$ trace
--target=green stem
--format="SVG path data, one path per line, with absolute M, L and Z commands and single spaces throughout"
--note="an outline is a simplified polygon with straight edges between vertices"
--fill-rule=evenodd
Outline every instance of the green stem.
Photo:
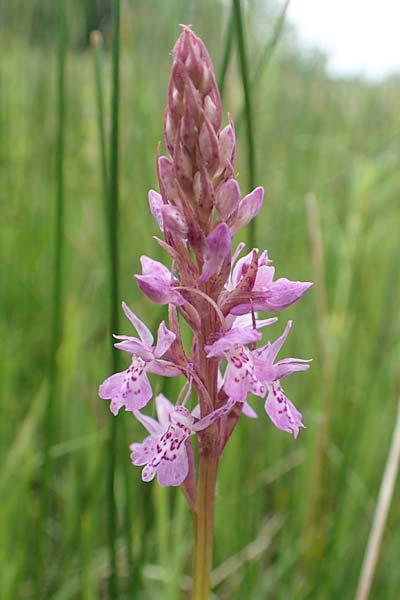
M 256 174 L 255 153 L 251 99 L 249 76 L 249 72 L 245 42 L 241 6 L 240 0 L 233 0 L 233 13 L 235 21 L 239 55 L 240 70 L 244 95 L 247 144 L 248 180 L 250 190 L 255 187 Z M 256 222 L 254 218 L 249 225 L 249 233 L 248 240 L 251 248 L 255 246 L 256 231 L 255 226 Z
M 199 468 L 199 481 L 197 493 L 196 511 L 194 516 L 195 534 L 195 541 L 193 571 L 193 600 L 208 600 L 211 586 L 210 578 L 212 563 L 212 559 L 214 528 L 214 508 L 215 492 L 218 464 L 218 459 L 216 456 L 206 457 L 201 456 Z
M 233 14 L 231 13 L 228 20 L 225 42 L 220 74 L 218 80 L 218 86 L 220 93 L 222 99 L 224 95 L 224 88 L 227 70 L 229 65 L 230 58 L 232 53 L 232 47 L 233 37 L 234 23 Z
M 105 199 L 105 211 L 107 216 L 108 182 L 108 170 L 106 146 L 104 107 L 103 96 L 104 98 L 104 89 L 102 72 L 103 52 L 103 39 L 101 33 L 97 31 L 93 31 L 91 35 L 91 43 L 94 50 L 93 54 L 94 64 L 95 87 L 96 97 L 97 119 L 97 125 L 99 140 L 100 160 L 100 164 L 102 179 L 103 194 Z
M 252 90 L 258 85 L 259 85 L 263 75 L 267 69 L 268 65 L 269 65 L 280 40 L 284 27 L 287 11 L 291 0 L 286 0 L 278 17 L 275 25 L 271 39 L 266 44 L 254 68 L 252 69 L 250 79 L 250 86 Z M 245 110 L 244 103 L 238 112 L 238 113 L 235 119 L 235 129 L 237 136 L 240 129 Z
M 65 129 L 65 73 L 66 39 L 65 7 L 64 0 L 59 0 L 57 7 L 58 29 L 56 104 L 57 120 L 57 133 L 55 153 L 55 177 L 56 181 L 53 264 L 52 310 L 51 321 L 51 340 L 49 370 L 49 384 L 44 424 L 44 448 L 40 506 L 38 524 L 39 536 L 36 585 L 36 595 L 41 598 L 44 594 L 43 569 L 45 549 L 45 520 L 49 510 L 50 449 L 53 442 L 53 433 L 55 429 L 55 404 L 58 386 L 59 371 L 57 358 L 62 338 L 62 284 L 64 248 L 64 151 Z
M 118 151 L 119 137 L 119 55 L 120 33 L 120 0 L 113 0 L 113 27 L 112 50 L 112 79 L 111 102 L 111 138 L 109 178 L 108 217 L 107 221 L 108 225 L 110 293 L 109 302 L 109 324 L 111 333 L 118 331 L 119 302 L 118 261 L 118 162 L 119 155 Z M 115 598 L 117 594 L 116 540 L 117 532 L 116 515 L 115 480 L 117 441 L 117 420 L 110 417 L 109 457 L 108 480 L 107 488 L 108 498 L 108 528 L 110 565 L 109 594 L 110 598 Z M 117 351 L 113 347 L 111 355 L 111 366 L 112 372 L 118 372 L 118 360 Z

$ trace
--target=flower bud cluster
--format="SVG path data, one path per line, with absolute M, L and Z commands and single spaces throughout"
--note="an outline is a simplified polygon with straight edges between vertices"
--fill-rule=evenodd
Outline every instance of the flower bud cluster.
M 255 217 L 262 207 L 264 191 L 260 186 L 242 198 L 234 171 L 236 139 L 232 120 L 221 130 L 221 101 L 211 60 L 204 43 L 185 25 L 173 51 L 173 59 L 164 124 L 164 137 L 169 156 L 157 156 L 159 191 L 149 191 L 149 206 L 163 237 L 155 239 L 170 257 L 171 267 L 145 256 L 141 257 L 142 273 L 135 276 L 140 289 L 153 303 L 168 305 L 169 326 L 162 322 L 158 329 L 157 343 L 153 346 L 153 336 L 139 318 L 124 304 L 123 309 L 140 337 L 118 336 L 116 346 L 132 356 L 128 370 L 110 376 L 100 387 L 100 397 L 111 400 L 111 410 L 115 415 L 122 406 L 134 414 L 151 434 L 140 444 L 132 444 L 132 464 L 144 466 L 142 476 L 146 482 L 157 475 L 160 485 L 182 485 L 192 506 L 195 493 L 194 460 L 190 437 L 198 434 L 200 455 L 219 457 L 241 414 L 251 417 L 258 416 L 246 400 L 249 393 L 265 399 L 264 406 L 267 414 L 277 427 L 296 436 L 303 425 L 301 415 L 283 392 L 280 381 L 294 372 L 309 369 L 309 361 L 291 358 L 275 360 L 291 328 L 291 320 L 278 340 L 258 346 L 262 336 L 259 330 L 277 321 L 277 317 L 258 319 L 258 312 L 279 312 L 298 300 L 311 284 L 280 278 L 276 279 L 266 251 L 260 253 L 256 247 L 239 259 L 245 244 L 240 244 L 232 255 L 232 238 Z M 156 399 L 157 421 L 140 412 L 153 395 L 147 372 L 172 377 L 183 375 L 186 380 L 175 406 L 160 394 Z M 192 331 L 191 353 L 184 349 L 180 329 L 184 320 Z M 186 406 L 194 388 L 199 402 L 190 412 Z

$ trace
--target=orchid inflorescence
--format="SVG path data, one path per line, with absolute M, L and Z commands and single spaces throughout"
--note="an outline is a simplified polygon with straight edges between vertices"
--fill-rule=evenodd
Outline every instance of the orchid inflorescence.
M 174 49 L 164 126 L 164 138 L 170 157 L 157 155 L 159 193 L 151 190 L 149 194 L 150 209 L 165 239 L 154 238 L 170 257 L 171 268 L 146 256 L 141 256 L 142 274 L 135 276 L 140 289 L 154 303 L 168 306 L 168 328 L 164 321 L 159 325 L 156 345 L 147 326 L 123 303 L 123 311 L 136 330 L 139 337 L 117 335 L 116 347 L 132 356 L 129 368 L 106 379 L 99 389 L 100 398 L 111 400 L 110 408 L 115 416 L 122 407 L 134 415 L 149 433 L 142 443 L 131 444 L 131 460 L 134 465 L 143 466 L 142 479 L 150 482 L 156 475 L 161 486 L 182 486 L 192 508 L 195 504 L 195 463 L 191 437 L 197 434 L 200 456 L 212 456 L 219 458 L 242 413 L 253 418 L 258 415 L 246 400 L 249 393 L 265 399 L 265 411 L 275 426 L 296 436 L 303 426 L 301 414 L 286 396 L 281 386 L 281 380 L 297 371 L 308 370 L 310 361 L 294 358 L 276 359 L 293 323 L 289 321 L 279 339 L 259 346 L 262 335 L 259 330 L 276 322 L 277 318 L 259 319 L 259 312 L 279 312 L 297 301 L 312 284 L 281 278 L 274 280 L 275 271 L 266 251 L 260 252 L 256 247 L 240 259 L 245 244 L 240 243 L 232 254 L 232 238 L 260 212 L 265 191 L 260 186 L 243 198 L 234 173 L 235 135 L 233 123 L 228 114 L 228 125 L 221 130 L 221 102 L 211 61 L 204 43 L 185 25 Z M 161 393 L 155 398 L 158 421 L 140 412 L 154 396 L 147 372 L 170 377 L 183 376 L 186 380 L 175 406 Z M 183 319 L 193 332 L 190 354 L 184 349 L 180 329 Z M 190 411 L 187 407 L 194 389 L 199 403 Z

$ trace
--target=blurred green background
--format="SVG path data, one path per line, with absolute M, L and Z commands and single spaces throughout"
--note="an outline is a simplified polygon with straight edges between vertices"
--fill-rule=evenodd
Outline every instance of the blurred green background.
M 300 48 L 294 31 L 286 24 L 274 46 L 282 4 L 254 1 L 243 3 L 254 115 L 257 184 L 266 187 L 265 203 L 257 225 L 257 246 L 268 249 L 280 276 L 317 282 L 314 288 L 270 330 L 277 337 L 289 316 L 295 323 L 284 355 L 315 358 L 310 371 L 287 380 L 285 391 L 303 413 L 307 427 L 296 440 L 273 427 L 258 404 L 259 420 L 242 419 L 223 456 L 217 492 L 214 591 L 218 599 L 353 599 L 395 420 L 399 382 L 400 320 L 400 204 L 400 79 L 393 77 L 377 84 L 356 79 L 334 80 L 327 75 L 325 56 Z M 0 474 L 0 595 L 3 600 L 32 598 L 85 599 L 107 598 L 109 573 L 107 493 L 109 466 L 109 405 L 97 397 L 97 385 L 110 374 L 109 289 L 107 248 L 93 53 L 89 43 L 90 30 L 101 29 L 105 40 L 101 55 L 106 143 L 110 146 L 111 17 L 113 4 L 108 0 L 71 0 L 64 2 L 67 45 L 65 72 L 64 257 L 62 268 L 62 339 L 57 354 L 56 402 L 48 420 L 49 366 L 53 334 L 51 325 L 55 212 L 57 189 L 58 84 L 57 45 L 61 0 L 0 1 L 0 183 L 1 221 L 0 324 L 1 461 Z M 160 314 L 139 292 L 131 275 L 140 270 L 139 256 L 144 253 L 161 260 L 163 254 L 152 238 L 158 231 L 148 210 L 147 190 L 157 186 L 155 156 L 162 129 L 172 47 L 179 33 L 178 23 L 190 23 L 207 44 L 219 76 L 229 21 L 230 4 L 209 0 L 125 0 L 121 4 L 120 195 L 120 295 L 148 324 L 155 324 Z M 116 478 L 118 598 L 186 599 L 191 569 L 192 520 L 181 492 L 141 482 L 140 470 L 130 466 L 128 442 L 143 440 L 144 430 L 128 412 L 117 418 Z M 371 597 L 384 600 L 399 598 L 400 508 L 396 500 L 391 508 Z M 238 156 L 236 166 L 243 193 L 248 191 L 245 127 L 241 116 L 243 97 L 235 40 L 224 89 L 224 113 L 230 111 L 238 126 Z M 267 46 L 269 54 L 255 75 L 255 67 Z M 47 474 L 44 470 L 46 439 L 49 443 Z M 170 381 L 165 392 L 173 399 L 176 391 Z M 129 324 L 121 320 L 120 333 L 129 333 Z M 162 383 L 153 378 L 156 391 Z

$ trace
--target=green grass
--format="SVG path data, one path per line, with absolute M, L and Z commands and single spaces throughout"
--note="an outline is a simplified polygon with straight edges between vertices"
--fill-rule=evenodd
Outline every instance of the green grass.
M 259 421 L 242 420 L 222 459 L 216 510 L 215 568 L 235 554 L 239 561 L 215 589 L 218 599 L 353 598 L 394 422 L 399 381 L 400 324 L 399 229 L 400 84 L 395 79 L 376 86 L 358 81 L 330 81 L 321 60 L 280 48 L 252 87 L 257 183 L 266 187 L 265 205 L 257 224 L 257 245 L 268 248 L 279 275 L 312 281 L 319 277 L 315 240 L 310 245 L 306 196 L 315 194 L 323 248 L 324 282 L 281 316 L 272 333 L 279 334 L 287 317 L 295 323 L 287 346 L 288 356 L 315 357 L 311 370 L 288 381 L 284 389 L 303 413 L 307 427 L 295 441 L 272 426 L 258 402 Z M 1 222 L 0 321 L 1 466 L 0 477 L 0 596 L 5 599 L 35 598 L 37 521 L 40 510 L 47 399 L 49 391 L 48 365 L 53 343 L 51 331 L 54 203 L 57 132 L 57 58 L 49 34 L 43 43 L 31 42 L 27 33 L 31 18 L 26 8 L 20 23 L 16 20 L 0 40 L 0 190 Z M 108 240 L 104 224 L 104 184 L 100 160 L 93 51 L 79 45 L 82 15 L 71 8 L 65 92 L 63 339 L 58 353 L 59 375 L 50 451 L 49 509 L 44 520 L 46 594 L 51 599 L 107 597 L 110 571 L 107 524 L 110 412 L 97 395 L 97 386 L 110 372 Z M 138 292 L 132 274 L 139 271 L 139 255 L 163 256 L 151 236 L 158 232 L 147 207 L 147 189 L 156 186 L 155 153 L 161 134 L 171 51 L 180 22 L 190 22 L 208 44 L 218 73 L 224 53 L 220 33 L 226 18 L 212 2 L 122 2 L 120 71 L 119 268 L 120 294 L 150 325 L 159 313 Z M 116 541 L 119 598 L 186 598 L 178 591 L 191 571 L 191 520 L 180 493 L 140 482 L 140 470 L 129 466 L 129 452 L 121 434 L 115 459 Z M 397 563 L 400 548 L 399 507 L 396 501 L 391 508 L 371 597 L 394 600 L 400 587 Z M 224 109 L 235 117 L 242 109 L 242 93 L 236 53 L 225 78 Z M 247 48 L 250 65 L 257 64 L 267 41 L 251 34 L 256 21 L 274 27 L 262 12 L 246 14 Z M 111 56 L 106 44 L 102 65 L 106 143 L 109 151 Z M 128 584 L 125 469 L 128 464 L 132 551 L 137 578 Z M 130 441 L 143 439 L 144 431 L 129 414 L 120 414 L 117 425 Z M 240 128 L 237 169 L 244 192 L 248 179 L 245 130 Z M 130 324 L 120 315 L 121 334 L 129 331 Z M 318 304 L 322 288 L 326 294 L 326 306 Z M 176 393 L 168 381 L 171 398 Z

